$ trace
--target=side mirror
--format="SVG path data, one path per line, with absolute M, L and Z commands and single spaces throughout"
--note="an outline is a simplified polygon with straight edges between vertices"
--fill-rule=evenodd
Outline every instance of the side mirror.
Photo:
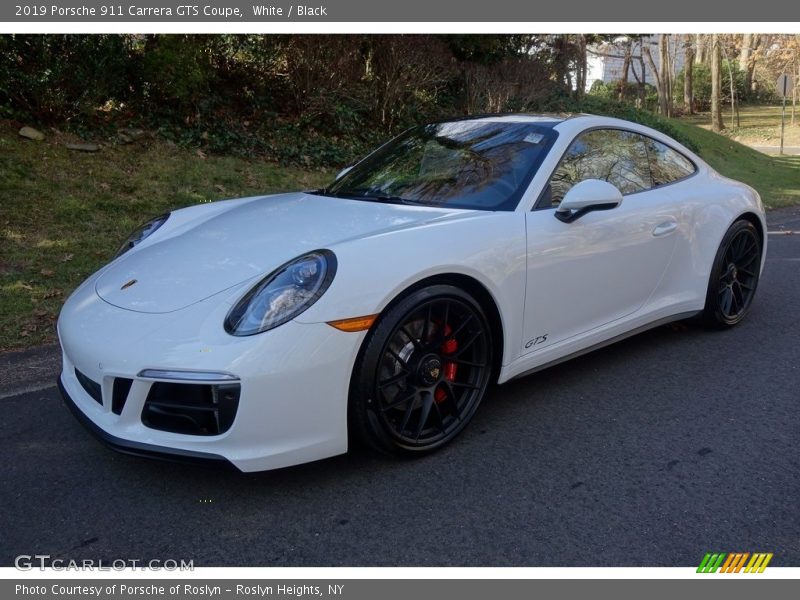
M 353 168 L 353 165 L 350 165 L 341 170 L 336 176 L 335 180 L 339 180 Z
M 622 194 L 618 188 L 608 182 L 597 179 L 587 179 L 573 186 L 564 197 L 557 209 L 555 215 L 561 222 L 570 223 L 591 211 L 612 209 L 620 205 L 623 199 Z

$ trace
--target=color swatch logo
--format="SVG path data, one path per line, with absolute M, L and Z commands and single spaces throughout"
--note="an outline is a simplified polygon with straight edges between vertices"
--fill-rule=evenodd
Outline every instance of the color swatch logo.
M 763 573 L 766 568 L 773 557 L 773 553 L 706 553 L 697 570 L 698 573 L 737 573 L 741 572 L 748 573 Z

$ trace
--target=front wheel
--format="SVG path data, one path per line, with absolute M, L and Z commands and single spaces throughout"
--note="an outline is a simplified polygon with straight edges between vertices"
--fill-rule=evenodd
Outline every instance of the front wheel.
M 760 238 L 755 226 L 749 221 L 741 220 L 734 223 L 726 233 L 717 252 L 711 272 L 703 316 L 706 323 L 714 327 L 721 328 L 730 327 L 741 322 L 750 308 L 759 280 L 762 253 Z
M 469 422 L 485 394 L 492 372 L 492 338 L 487 320 L 481 306 L 466 292 L 451 285 L 434 285 L 416 291 L 399 301 L 382 315 L 367 339 L 354 373 L 350 401 L 350 424 L 354 434 L 373 448 L 396 454 L 417 455 L 432 451 L 451 441 Z

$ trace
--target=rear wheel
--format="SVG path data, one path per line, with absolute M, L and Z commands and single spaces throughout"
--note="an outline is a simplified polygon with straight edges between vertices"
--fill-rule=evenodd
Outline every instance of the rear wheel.
M 724 236 L 712 267 L 703 317 L 706 323 L 714 327 L 723 328 L 738 324 L 745 316 L 750 307 L 758 284 L 761 264 L 761 245 L 758 232 L 753 224 L 745 220 L 740 220 L 733 224 Z
M 492 338 L 485 315 L 479 304 L 463 290 L 449 285 L 435 285 L 415 291 L 387 310 L 377 323 L 367 339 L 354 375 L 350 401 L 350 422 L 353 433 L 373 448 L 397 454 L 422 454 L 437 449 L 456 437 L 473 416 L 487 389 L 492 371 Z

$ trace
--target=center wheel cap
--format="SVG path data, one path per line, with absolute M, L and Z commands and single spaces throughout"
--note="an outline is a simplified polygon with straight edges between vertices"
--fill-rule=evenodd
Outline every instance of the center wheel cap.
M 731 263 L 728 268 L 728 273 L 729 277 L 732 281 L 737 279 L 738 275 L 738 270 L 735 264 Z
M 430 387 L 439 381 L 442 373 L 442 364 L 441 359 L 436 356 L 430 356 L 423 359 L 420 364 L 418 370 L 418 377 L 423 384 Z

